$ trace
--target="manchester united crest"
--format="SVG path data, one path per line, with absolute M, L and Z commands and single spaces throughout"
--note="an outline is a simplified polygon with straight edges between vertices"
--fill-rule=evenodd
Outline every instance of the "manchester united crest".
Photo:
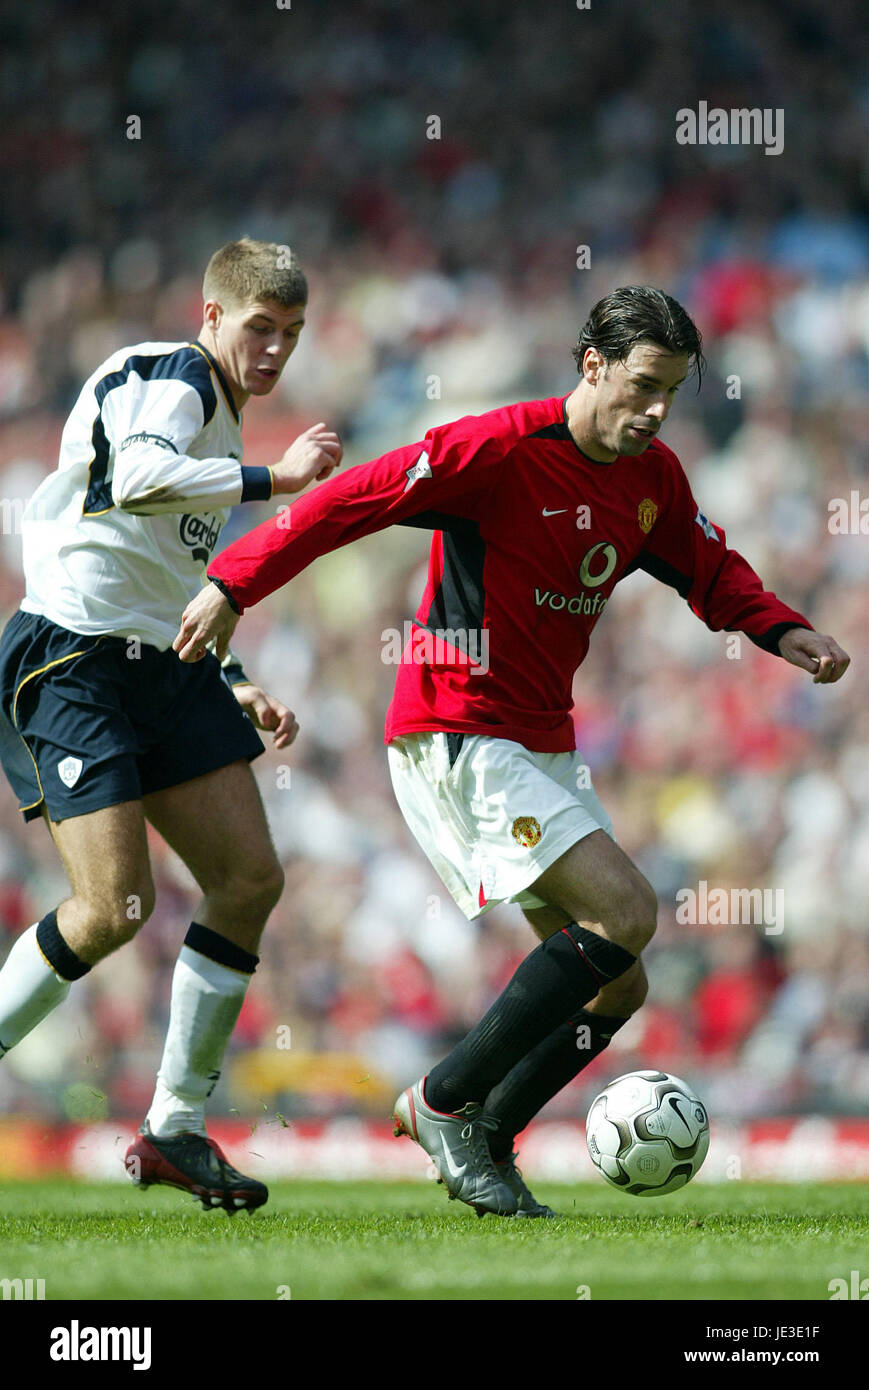
M 512 835 L 522 847 L 529 848 L 536 846 L 541 838 L 542 832 L 539 822 L 533 817 L 519 817 L 512 823 Z
M 646 498 L 639 503 L 638 510 L 638 520 L 641 530 L 646 534 L 648 534 L 656 520 L 658 512 L 658 506 L 653 500 Z

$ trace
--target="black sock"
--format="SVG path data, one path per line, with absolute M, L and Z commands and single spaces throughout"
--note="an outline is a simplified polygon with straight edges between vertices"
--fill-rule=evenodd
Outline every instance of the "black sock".
M 581 1010 L 556 1029 L 519 1061 L 487 1097 L 485 1104 L 486 1114 L 499 1120 L 499 1130 L 487 1137 L 492 1157 L 497 1163 L 509 1157 L 513 1150 L 515 1139 L 542 1107 L 607 1047 L 612 1036 L 628 1019 L 608 1017 Z
M 71 982 L 81 978 L 92 969 L 91 965 L 81 960 L 69 946 L 59 931 L 56 911 L 51 911 L 39 921 L 36 931 L 36 942 L 42 954 L 57 975 Z
M 506 988 L 477 1025 L 426 1078 L 424 1092 L 427 1103 L 437 1110 L 452 1114 L 470 1101 L 482 1102 L 515 1065 L 556 1028 L 599 992 L 600 987 L 623 974 L 637 958 L 615 943 L 573 922 L 540 944 L 519 966 Z

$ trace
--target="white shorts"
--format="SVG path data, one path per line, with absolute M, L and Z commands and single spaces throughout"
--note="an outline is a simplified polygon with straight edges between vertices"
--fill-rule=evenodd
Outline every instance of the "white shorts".
M 527 909 L 545 905 L 529 888 L 539 876 L 578 841 L 601 828 L 614 839 L 612 823 L 591 785 L 589 770 L 579 751 L 553 754 L 532 752 L 512 740 L 467 734 L 452 765 L 448 741 L 459 737 L 436 731 L 396 737 L 388 746 L 388 761 L 395 794 L 407 824 L 465 916 L 472 918 L 507 900 Z

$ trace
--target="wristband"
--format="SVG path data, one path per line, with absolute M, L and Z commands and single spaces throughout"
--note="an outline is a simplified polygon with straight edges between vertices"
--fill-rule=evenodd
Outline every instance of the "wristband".
M 242 486 L 241 503 L 270 500 L 273 489 L 273 481 L 271 470 L 266 466 L 241 466 Z

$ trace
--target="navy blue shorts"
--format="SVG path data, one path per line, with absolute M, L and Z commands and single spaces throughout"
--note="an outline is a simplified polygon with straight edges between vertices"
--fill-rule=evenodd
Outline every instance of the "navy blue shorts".
M 251 760 L 264 751 L 264 745 L 227 684 L 217 659 L 210 653 L 200 663 L 184 664 L 175 652 L 116 636 L 80 636 L 40 616 L 18 611 L 0 636 L 0 762 L 20 802 L 25 821 L 39 817 L 44 804 L 53 823 L 175 786 L 243 758 Z

